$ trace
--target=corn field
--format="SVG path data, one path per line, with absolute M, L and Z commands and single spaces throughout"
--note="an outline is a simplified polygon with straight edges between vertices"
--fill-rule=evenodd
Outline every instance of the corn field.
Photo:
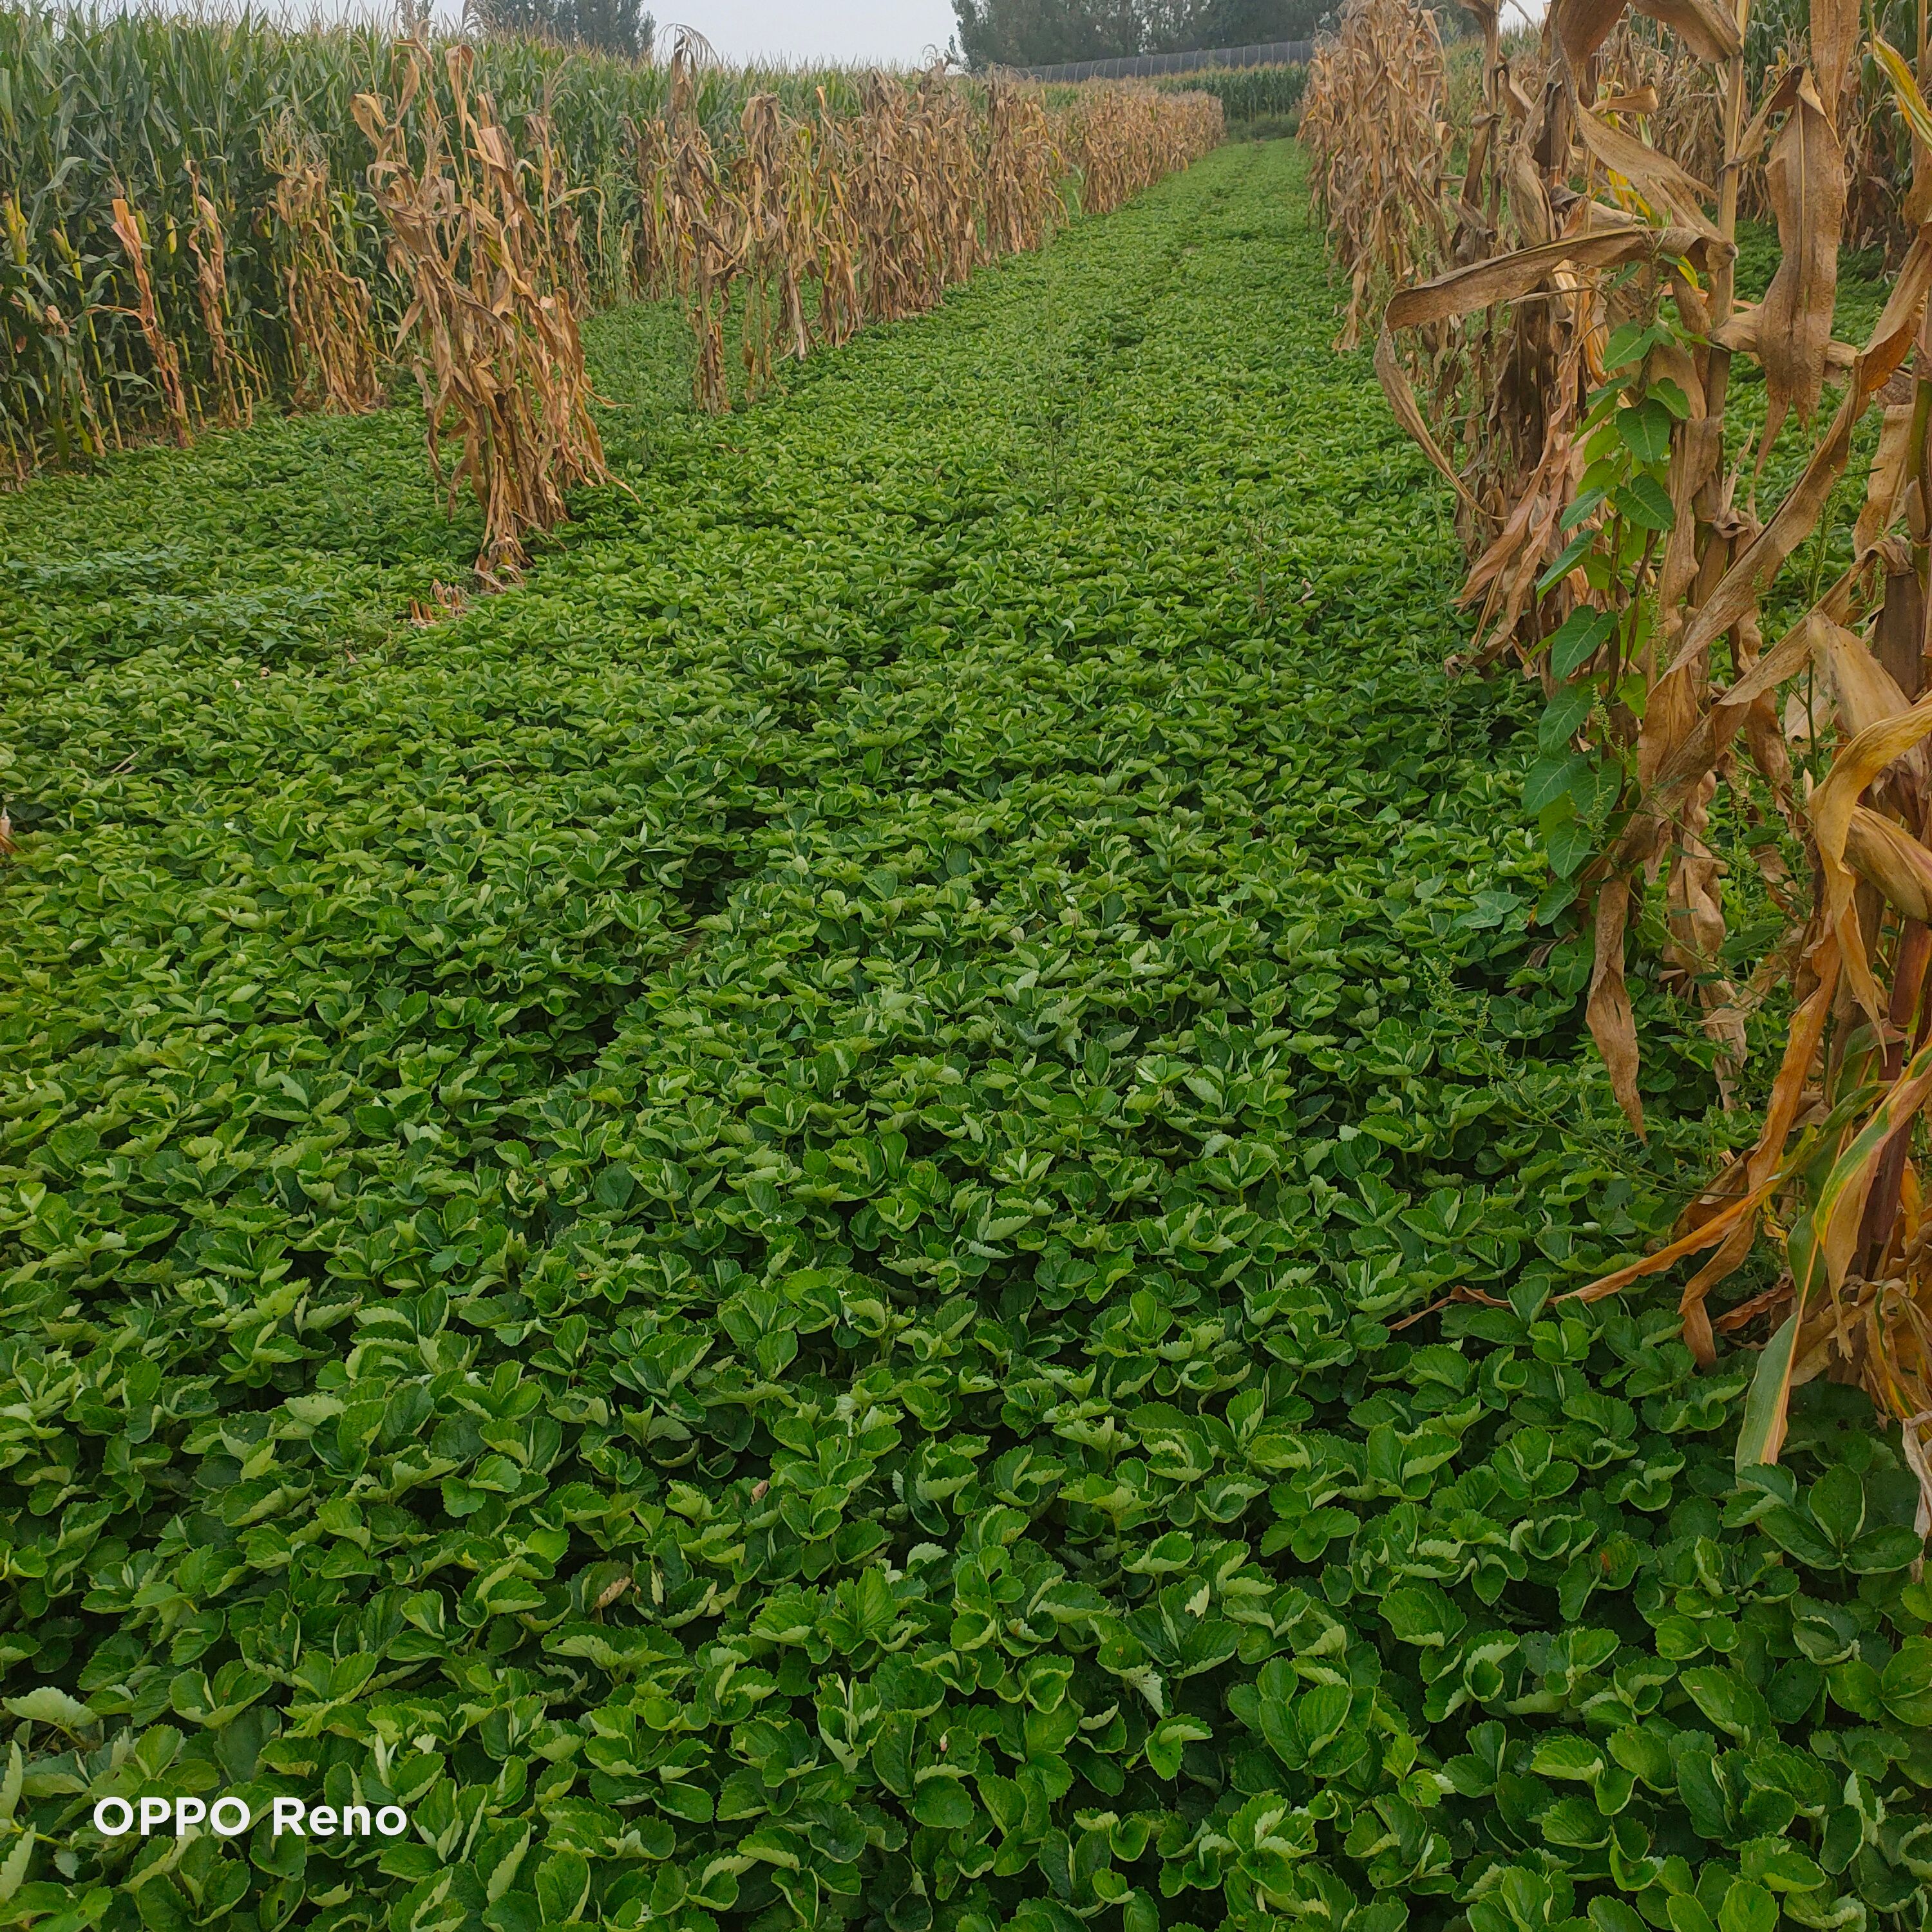
M 566 515 L 563 490 L 570 484 L 608 480 L 566 268 L 575 264 L 568 226 L 560 248 L 546 217 L 568 218 L 544 123 L 532 119 L 540 152 L 534 164 L 518 157 L 488 98 L 473 91 L 474 50 L 459 44 L 446 50 L 443 66 L 454 112 L 446 121 L 431 86 L 427 49 L 404 43 L 400 95 L 393 111 L 376 96 L 358 96 L 355 112 L 375 152 L 368 181 L 389 226 L 389 264 L 413 296 L 402 331 L 413 346 L 433 460 L 440 470 L 443 440 L 453 436 L 459 452 L 447 476 L 452 496 L 466 482 L 483 508 L 486 534 L 478 569 L 490 581 L 523 566 L 524 533 L 552 527 Z M 421 104 L 419 143 L 410 140 L 410 109 Z
M 370 26 L 286 31 L 250 15 L 224 22 L 140 11 L 94 16 L 0 9 L 0 68 L 8 91 L 0 120 L 0 461 L 18 475 L 40 460 L 86 458 L 165 430 L 175 410 L 148 338 L 125 225 L 138 235 L 158 320 L 178 362 L 181 407 L 194 424 L 238 420 L 266 403 L 359 410 L 380 399 L 377 345 L 391 342 L 407 304 L 406 287 L 386 272 L 386 223 L 363 178 L 373 154 L 354 117 L 356 97 L 389 86 L 393 55 L 388 35 Z M 481 49 L 478 87 L 492 98 L 520 153 L 530 152 L 528 122 L 544 118 L 564 172 L 590 204 L 576 241 L 584 277 L 596 300 L 613 300 L 630 285 L 625 130 L 660 112 L 668 88 L 664 71 L 525 42 L 503 40 Z M 736 111 L 738 78 L 706 76 L 705 109 L 713 118 Z
M 1163 91 L 1198 92 L 1210 94 L 1220 101 L 1229 124 L 1285 119 L 1297 112 L 1302 100 L 1309 72 L 1306 64 L 1278 64 L 1246 68 L 1202 69 L 1192 73 L 1163 76 L 1154 83 Z
M 1348 287 L 1342 342 L 1370 335 L 1393 410 L 1455 492 L 1476 628 L 1468 664 L 1516 663 L 1540 681 L 1546 708 L 1525 797 L 1550 868 L 1540 918 L 1575 917 L 1593 946 L 1586 1017 L 1620 1103 L 1642 1133 L 1642 1062 L 1627 976 L 1632 944 L 1704 1035 L 1726 1099 L 1744 1089 L 1752 1016 L 1789 1011 L 1781 1053 L 1754 1082 L 1765 1107 L 1760 1135 L 1688 1208 L 1671 1242 L 1578 1293 L 1594 1300 L 1699 1255 L 1680 1301 L 1684 1342 L 1707 1364 L 1720 1333 L 1762 1342 L 1736 1458 L 1742 1469 L 1778 1460 L 1792 1387 L 1821 1375 L 1860 1385 L 1896 1424 L 1922 1491 L 1919 1532 L 1932 1525 L 1932 1213 L 1925 1172 L 1932 1094 L 1932 113 L 1925 104 L 1927 14 L 1866 20 L 1852 0 L 1813 0 L 1808 18 L 1754 22 L 1750 0 L 1647 0 L 1631 9 L 1555 0 L 1535 44 L 1505 41 L 1496 12 L 1473 0 L 1484 42 L 1480 89 L 1452 110 L 1433 19 L 1399 0 L 1354 0 L 1314 63 L 1304 120 L 1316 191 Z M 1856 342 L 1834 338 L 1840 253 L 1876 238 L 1893 260 L 1878 318 Z M 1776 230 L 1778 262 L 1760 301 L 1736 288 L 1740 217 L 1758 210 Z M 1747 980 L 1735 920 L 1748 885 L 1784 929 Z M 1775 1262 L 1768 1286 L 1727 1300 L 1762 1232 Z
M 1070 170 L 1085 209 L 1108 210 L 1221 138 L 1221 106 L 1208 96 L 1102 82 L 1052 112 L 1039 90 L 932 75 L 721 70 L 683 43 L 664 64 L 634 63 L 524 40 L 399 44 L 370 26 L 289 30 L 264 22 L 0 10 L 0 475 L 244 421 L 263 406 L 362 411 L 381 402 L 397 361 L 416 367 L 447 480 L 475 488 L 486 512 L 485 574 L 516 568 L 524 534 L 556 519 L 568 484 L 602 475 L 577 329 L 590 308 L 646 295 L 682 302 L 697 334 L 696 400 L 715 410 L 758 389 L 776 361 L 932 307 L 947 286 L 999 254 L 1039 246 L 1066 218 Z

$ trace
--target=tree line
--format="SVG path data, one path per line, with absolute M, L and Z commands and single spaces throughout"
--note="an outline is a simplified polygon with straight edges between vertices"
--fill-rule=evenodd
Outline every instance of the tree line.
M 997 64 L 1021 67 L 1232 46 L 1312 37 L 1336 0 L 952 0 L 957 23 L 956 52 L 974 69 Z

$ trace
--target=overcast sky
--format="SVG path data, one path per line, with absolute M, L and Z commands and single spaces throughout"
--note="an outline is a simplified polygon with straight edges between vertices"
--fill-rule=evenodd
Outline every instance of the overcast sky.
M 703 34 L 726 62 L 736 64 L 764 56 L 782 60 L 911 65 L 944 52 L 956 26 L 950 0 L 644 0 L 657 20 L 661 46 L 671 24 L 688 25 Z M 388 16 L 390 0 L 319 0 L 323 13 Z M 314 12 L 318 0 L 254 0 L 254 3 L 298 20 Z M 463 0 L 433 0 L 436 16 L 453 25 L 463 14 Z
M 734 62 L 761 55 L 898 64 L 920 62 L 929 50 L 943 52 L 956 26 L 950 0 L 656 0 L 651 9 L 661 21 L 689 25 L 704 34 L 723 57 Z

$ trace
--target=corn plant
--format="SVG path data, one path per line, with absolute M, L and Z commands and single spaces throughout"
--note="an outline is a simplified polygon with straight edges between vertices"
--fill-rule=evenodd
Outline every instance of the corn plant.
M 268 158 L 275 178 L 267 214 L 274 258 L 283 286 L 286 352 L 292 395 L 298 406 L 359 414 L 382 400 L 368 282 L 345 268 L 337 238 L 342 214 L 332 188 L 328 161 L 292 119 L 286 118 L 267 137 Z
M 0 458 L 18 476 L 44 458 L 82 459 L 155 432 L 184 440 L 200 422 L 240 422 L 264 399 L 352 413 L 377 406 L 386 389 L 381 342 L 424 315 L 414 272 L 398 268 L 393 210 L 374 186 L 361 106 L 390 86 L 388 43 L 372 28 L 281 30 L 260 22 L 0 10 L 0 69 L 8 78 L 1 134 Z M 532 238 L 575 312 L 640 294 L 675 295 L 686 306 L 698 344 L 694 392 L 706 409 L 730 406 L 732 317 L 750 394 L 769 381 L 773 360 L 844 340 L 866 322 L 921 314 L 981 262 L 1044 242 L 1064 218 L 1060 177 L 1076 167 L 1090 210 L 1108 211 L 1220 138 L 1220 107 L 1199 92 L 1097 87 L 1074 91 L 1070 114 L 1049 111 L 1040 91 L 1000 79 L 721 68 L 694 34 L 677 30 L 666 63 L 626 61 L 529 39 L 420 44 L 429 69 L 410 113 L 462 118 L 436 76 L 452 52 L 535 186 L 526 202 L 542 232 Z M 388 131 L 405 141 L 431 138 L 406 116 Z
M 0 464 L 21 476 L 42 460 L 82 460 L 145 436 L 237 419 L 262 399 L 348 411 L 372 406 L 383 392 L 375 340 L 392 336 L 411 298 L 386 266 L 386 223 L 364 178 L 371 153 L 352 112 L 355 98 L 388 86 L 392 50 L 387 34 L 370 25 L 284 28 L 252 15 L 232 20 L 148 12 L 54 10 L 32 5 L 0 7 Z M 579 309 L 635 294 L 646 217 L 638 152 L 668 110 L 668 68 L 514 37 L 492 37 L 473 50 L 477 74 L 517 152 L 572 184 L 540 200 Z M 793 114 L 848 117 L 857 109 L 856 78 L 838 71 L 735 72 L 710 66 L 696 80 L 692 110 L 713 138 L 729 142 L 746 99 L 769 91 Z M 137 271 L 114 209 L 119 200 L 140 240 Z M 172 352 L 158 354 L 142 318 L 150 305 Z
M 1642 1133 L 1640 1044 L 1625 975 L 1629 936 L 1646 897 L 1658 918 L 1658 974 L 1699 1016 L 1727 1102 L 1744 1070 L 1747 1014 L 1786 972 L 1795 1010 L 1760 1138 L 1689 1209 L 1674 1240 L 1576 1293 L 1592 1300 L 1707 1250 L 1680 1300 L 1684 1340 L 1700 1362 L 1715 1360 L 1717 1334 L 1768 1332 L 1736 1455 L 1741 1468 L 1777 1460 L 1792 1385 L 1823 1373 L 1858 1384 L 1898 1425 L 1932 1525 L 1932 1245 L 1918 1175 L 1931 1084 L 1932 874 L 1925 661 L 1931 371 L 1924 362 L 1932 229 L 1917 229 L 1867 341 L 1834 342 L 1832 308 L 1849 202 L 1846 158 L 1869 134 L 1861 76 L 1875 65 L 1913 138 L 1922 184 L 1932 125 L 1912 64 L 1880 37 L 1863 46 L 1856 4 L 1821 0 L 1751 99 L 1748 6 L 1645 0 L 1642 28 L 1583 0 L 1558 0 L 1544 23 L 1540 99 L 1519 88 L 1486 14 L 1484 111 L 1466 134 L 1464 178 L 1410 224 L 1450 232 L 1438 272 L 1396 290 L 1384 310 L 1377 366 L 1396 412 L 1460 494 L 1474 559 L 1464 596 L 1480 605 L 1476 662 L 1513 652 L 1541 678 L 1547 706 L 1526 795 L 1552 868 L 1544 917 L 1574 906 L 1594 946 L 1586 1016 L 1620 1103 Z M 1766 638 L 1780 573 L 1822 526 L 1862 418 L 1876 404 L 1886 412 L 1845 571 Z M 1729 976 L 1723 874 L 1748 853 L 1793 928 L 1748 993 Z M 1416 400 L 1411 376 L 1452 364 L 1451 390 L 1496 370 L 1498 340 L 1513 350 L 1486 416 L 1451 446 L 1477 457 L 1478 494 Z M 1760 303 L 1736 298 L 1736 235 L 1743 186 L 1759 167 L 1780 256 Z M 1345 258 L 1396 266 L 1358 238 L 1378 195 L 1336 166 L 1325 179 Z M 1768 514 L 1753 502 L 1764 452 L 1790 416 L 1811 436 L 1808 460 Z M 1335 162 L 1354 101 L 1340 51 L 1318 67 L 1310 110 Z M 1710 1298 L 1748 1259 L 1760 1225 L 1774 1232 L 1784 1266 L 1771 1288 L 1724 1309 Z M 1726 437 L 1726 406 L 1738 357 L 1762 370 L 1766 420 L 1754 438 Z M 1826 685 L 1834 716 L 1821 737 L 1812 707 L 1780 718 L 1774 694 L 1800 672 Z M 1730 787 L 1745 836 L 1726 852 L 1715 824 L 1719 788 Z M 1802 843 L 1808 897 L 1778 856 L 1780 828 Z M 1382 0 L 1359 0 L 1349 24 L 1362 37 Z M 1436 340 L 1404 359 L 1396 339 L 1433 330 Z
M 669 113 L 639 142 L 644 220 L 640 231 L 640 285 L 682 298 L 698 346 L 693 394 L 699 407 L 719 412 L 733 405 L 726 338 L 734 305 L 740 316 L 745 393 L 755 394 L 770 378 L 774 362 L 842 341 L 868 321 L 901 321 L 926 312 L 981 263 L 1044 243 L 1065 217 L 1059 183 L 1069 163 L 1078 171 L 1083 207 L 1104 213 L 1212 146 L 1223 130 L 1219 105 L 1208 95 L 1102 85 L 1080 91 L 1073 106 L 1056 118 L 1040 92 L 997 77 L 982 86 L 964 86 L 936 71 L 912 78 L 873 73 L 859 83 L 855 112 L 837 116 L 821 94 L 815 116 L 794 115 L 773 92 L 752 96 L 730 135 L 714 136 L 698 110 L 698 69 L 680 47 L 673 52 Z
M 1268 64 L 1238 68 L 1207 68 L 1184 74 L 1164 76 L 1154 84 L 1162 90 L 1197 91 L 1210 94 L 1220 100 L 1229 124 L 1280 121 L 1296 114 L 1303 98 L 1310 70 L 1305 63 Z
M 1300 131 L 1312 157 L 1311 190 L 1328 223 L 1331 245 L 1350 290 L 1337 348 L 1353 348 L 1368 314 L 1390 285 L 1441 260 L 1448 238 L 1441 208 L 1442 173 L 1447 160 L 1443 106 L 1444 70 L 1440 37 L 1432 16 L 1400 0 L 1350 0 L 1337 37 L 1317 46 Z
M 451 109 L 446 118 L 434 86 L 425 86 L 430 53 L 420 42 L 399 45 L 397 98 L 358 97 L 356 116 L 376 152 L 370 184 L 390 225 L 390 263 L 414 295 L 402 326 L 424 403 L 433 463 L 448 441 L 456 446 L 446 487 L 470 484 L 484 512 L 486 535 L 477 570 L 487 582 L 519 572 L 526 560 L 524 538 L 563 519 L 566 487 L 608 478 L 571 292 L 544 220 L 526 192 L 534 188 L 543 207 L 557 190 L 554 175 L 518 155 L 488 95 L 473 89 L 473 53 L 464 46 L 447 48 L 443 59 Z
M 1070 152 L 1079 173 L 1081 208 L 1089 214 L 1109 212 L 1167 173 L 1185 166 L 1224 138 L 1226 122 L 1221 102 L 1212 95 L 1198 92 L 1168 94 L 1141 83 L 1111 82 L 1085 88 L 1067 116 Z

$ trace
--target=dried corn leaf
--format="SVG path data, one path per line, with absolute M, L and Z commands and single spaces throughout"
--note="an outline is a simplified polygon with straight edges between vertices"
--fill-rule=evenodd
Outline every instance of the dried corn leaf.
M 1522 233 L 1532 238 L 1532 246 L 1546 244 L 1555 238 L 1556 228 L 1548 194 L 1539 172 L 1520 143 L 1512 146 L 1508 170 L 1508 188 L 1511 210 Z
M 1652 204 L 1666 212 L 1674 223 L 1715 238 L 1718 231 L 1706 217 L 1702 202 L 1714 198 L 1711 190 L 1655 147 L 1588 110 L 1579 109 L 1576 128 L 1586 146 L 1603 165 L 1636 187 Z
M 1762 326 L 1762 310 L 1758 304 L 1741 301 L 1736 304 L 1728 320 L 1710 332 L 1712 340 L 1720 346 L 1757 361 L 1762 359 L 1760 342 Z M 1826 345 L 1825 365 L 1828 374 L 1841 374 L 1854 367 L 1859 352 L 1856 346 L 1833 338 Z
M 1910 709 L 1911 701 L 1860 636 L 1835 624 L 1820 625 L 1814 649 L 1820 664 L 1828 671 L 1838 713 L 1853 735 L 1900 716 Z
M 1904 916 L 1932 925 L 1932 853 L 1893 820 L 1862 805 L 1854 807 L 1846 830 L 1845 856 L 1850 866 Z
M 1639 260 L 1704 256 L 1709 238 L 1684 226 L 1654 229 L 1633 226 L 1612 232 L 1585 234 L 1558 240 L 1452 270 L 1428 281 L 1400 290 L 1391 297 L 1384 314 L 1390 331 L 1418 327 L 1521 298 L 1537 290 L 1558 268 L 1580 272 L 1616 267 Z
M 1868 404 L 1909 354 L 1932 281 L 1932 244 L 1923 232 L 1912 243 L 1868 344 L 1858 356 L 1844 397 L 1828 432 L 1817 445 L 1800 477 L 1772 518 L 1738 556 L 1685 628 L 1670 669 L 1687 664 L 1755 609 L 1759 592 L 1810 533 L 1850 454 L 1852 430 Z
M 1694 499 L 1718 471 L 1722 462 L 1723 422 L 1702 413 L 1703 394 L 1694 374 L 1688 394 L 1692 399 L 1694 415 L 1675 432 L 1676 446 L 1669 476 L 1674 521 L 1666 541 L 1659 579 L 1657 607 L 1665 614 L 1666 629 L 1676 622 L 1678 604 L 1694 579 L 1699 565 L 1696 548 L 1698 524 L 1694 513 Z
M 1645 1133 L 1642 1106 L 1636 1085 L 1639 1060 L 1634 1016 L 1624 974 L 1624 946 L 1630 898 L 1630 885 L 1623 877 L 1607 880 L 1599 890 L 1594 923 L 1594 958 L 1586 1010 L 1586 1022 L 1610 1076 L 1618 1102 L 1640 1138 Z
M 1838 983 L 1838 948 L 1828 938 L 1808 963 L 1818 977 L 1796 1014 L 1760 1138 L 1744 1163 L 1746 1195 L 1762 1202 L 1780 1180 L 1786 1145 L 1802 1102 L 1805 1086 L 1828 1020 Z M 1687 1342 L 1701 1363 L 1714 1360 L 1715 1350 L 1706 1304 L 1711 1292 L 1743 1263 L 1755 1238 L 1756 1213 L 1750 1208 L 1732 1224 L 1718 1250 L 1687 1284 L 1679 1301 Z
M 1849 608 L 1853 579 L 1849 572 L 1733 685 L 1718 694 L 1692 731 L 1672 750 L 1612 856 L 1612 866 L 1622 869 L 1640 861 L 1653 849 L 1658 834 L 1672 819 L 1683 797 L 1715 768 L 1756 703 L 1802 668 L 1816 647 L 1823 627 L 1842 619 Z
M 1822 394 L 1835 296 L 1838 248 L 1845 211 L 1846 187 L 1841 146 L 1808 73 L 1801 78 L 1790 112 L 1773 142 L 1766 170 L 1767 190 L 1777 222 L 1782 257 L 1761 305 L 1756 351 L 1766 374 L 1768 397 L 1765 442 L 1774 439 L 1787 408 L 1796 408 L 1801 422 L 1808 422 Z
M 137 306 L 128 312 L 136 320 L 151 359 L 154 382 L 176 441 L 184 446 L 190 440 L 189 418 L 179 352 L 163 324 L 148 266 L 140 220 L 125 200 L 117 196 L 112 201 L 112 230 L 124 251 L 135 286 Z
M 1715 0 L 1635 0 L 1634 10 L 1670 26 L 1689 49 L 1700 58 L 1714 63 L 1726 60 L 1742 50 L 1742 39 L 1735 17 Z M 1625 11 L 1624 0 L 1557 0 L 1552 12 L 1557 40 L 1572 76 L 1582 75 L 1587 63 Z
M 1834 128 L 1842 128 L 1846 91 L 1856 79 L 1862 12 L 1861 0 L 1810 0 L 1810 36 L 1812 62 L 1819 100 Z
M 1906 479 L 1912 409 L 1908 403 L 1886 408 L 1878 446 L 1868 480 L 1866 497 L 1858 516 L 1854 535 L 1854 556 L 1861 561 L 1874 550 L 1894 522 L 1901 506 Z
M 1742 38 L 1734 14 L 1716 0 L 1634 0 L 1635 10 L 1671 28 L 1694 55 L 1707 62 L 1720 64 L 1742 51 Z
M 1778 84 L 1760 103 L 1738 142 L 1735 152 L 1736 164 L 1741 168 L 1748 167 L 1757 160 L 1773 120 L 1790 110 L 1805 70 L 1801 67 L 1787 70 Z
M 1436 442 L 1422 414 L 1396 356 L 1390 330 L 1385 323 L 1379 332 L 1374 361 L 1377 376 L 1393 412 L 1434 467 L 1448 481 L 1472 512 L 1480 508 L 1464 482 Z
M 1589 1302 L 1604 1299 L 1640 1280 L 1660 1272 L 1689 1256 L 1717 1244 L 1745 1216 L 1764 1204 L 1776 1184 L 1769 1180 L 1750 1193 L 1730 1204 L 1697 1228 L 1651 1255 L 1582 1288 L 1568 1292 L 1558 1299 Z
M 1852 816 L 1867 788 L 1888 767 L 1918 746 L 1932 730 L 1932 698 L 1859 731 L 1844 746 L 1811 800 L 1809 808 L 1823 886 L 1821 916 L 1838 938 L 1848 979 L 1858 1003 L 1876 1024 L 1882 1025 L 1884 1008 L 1872 976 L 1854 900 L 1857 879 L 1844 859 Z

